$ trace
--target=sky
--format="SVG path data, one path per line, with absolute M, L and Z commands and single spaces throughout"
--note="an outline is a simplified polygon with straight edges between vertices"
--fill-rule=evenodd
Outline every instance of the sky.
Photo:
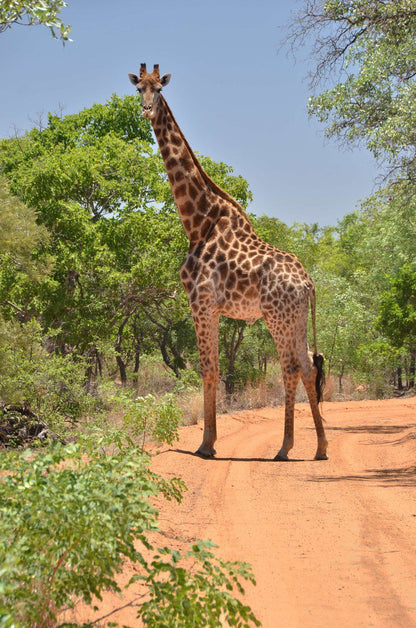
M 65 45 L 53 39 L 46 28 L 15 26 L 0 35 L 0 72 L 2 87 L 0 111 L 0 137 L 8 137 L 31 128 L 49 112 L 70 114 L 96 103 L 105 103 L 114 92 L 120 96 L 135 93 L 126 74 L 139 71 L 140 62 L 146 62 L 149 69 L 159 62 L 161 74 L 171 72 L 172 78 L 164 94 L 192 149 L 229 165 L 248 182 L 254 197 L 248 211 L 278 218 L 289 225 L 298 222 L 332 225 L 359 206 L 360 201 L 375 191 L 377 171 L 371 155 L 365 151 L 340 149 L 335 141 L 326 139 L 323 126 L 307 115 L 307 102 L 311 92 L 306 77 L 311 65 L 304 49 L 295 60 L 280 49 L 291 14 L 299 6 L 295 0 L 159 0 L 155 2 L 140 0 L 67 0 L 67 6 L 61 13 L 62 20 L 72 26 L 71 41 Z

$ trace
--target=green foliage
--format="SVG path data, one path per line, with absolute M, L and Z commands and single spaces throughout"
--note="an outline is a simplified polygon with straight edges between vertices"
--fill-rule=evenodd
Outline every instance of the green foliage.
M 173 395 L 168 393 L 157 399 L 154 395 L 150 394 L 143 397 L 132 398 L 126 394 L 119 395 L 116 401 L 123 413 L 123 427 L 130 436 L 134 439 L 141 439 L 143 448 L 147 437 L 160 443 L 166 443 L 171 445 L 173 441 L 178 439 L 178 430 L 183 414 L 181 410 L 176 403 Z
M 253 198 L 247 182 L 241 175 L 233 175 L 233 168 L 222 162 L 214 162 L 211 158 L 200 155 L 198 155 L 198 159 L 206 172 L 221 188 L 225 190 L 246 209 L 249 203 Z
M 234 587 L 243 596 L 244 590 L 239 579 L 247 580 L 256 584 L 248 564 L 231 562 L 216 558 L 211 549 L 216 546 L 208 542 L 196 542 L 184 556 L 175 550 L 166 547 L 161 549 L 152 562 L 147 576 L 142 576 L 150 587 L 151 599 L 142 606 L 138 615 L 150 627 L 163 626 L 170 628 L 182 626 L 219 627 L 223 625 L 245 627 L 261 625 L 249 607 L 232 595 Z
M 276 348 L 269 332 L 265 325 L 259 321 L 254 326 L 247 325 L 245 321 L 224 318 L 220 320 L 219 336 L 221 348 L 219 361 L 220 371 L 220 378 L 224 382 L 226 394 L 231 395 L 240 391 L 248 384 L 256 382 L 265 374 L 268 356 L 276 357 Z
M 102 447 L 106 440 L 100 439 L 93 445 L 90 441 L 64 446 L 57 444 L 42 452 L 3 452 L 0 462 L 1 527 L 0 560 L 2 567 L 2 587 L 0 591 L 0 612 L 5 626 L 44 626 L 56 625 L 57 614 L 62 607 L 73 605 L 74 595 L 91 604 L 92 596 L 100 598 L 103 589 L 119 590 L 115 575 L 121 571 L 124 557 L 140 564 L 144 562 L 140 551 L 149 546 L 146 533 L 157 528 L 157 512 L 148 499 L 161 492 L 161 479 L 149 471 L 147 458 L 124 440 L 113 455 L 107 455 Z M 178 499 L 178 481 L 167 483 L 163 481 L 163 492 Z
M 416 348 L 416 265 L 415 263 L 403 265 L 395 276 L 389 278 L 389 288 L 381 294 L 380 303 L 380 311 L 378 319 L 378 324 L 393 345 L 397 348 L 407 347 L 413 350 Z
M 309 99 L 309 112 L 326 125 L 327 134 L 348 143 L 363 143 L 381 163 L 386 161 L 395 180 L 404 178 L 414 181 L 416 158 L 414 135 L 416 116 L 416 0 L 389 0 L 377 2 L 370 0 L 333 0 L 323 3 L 318 0 L 311 0 L 304 3 L 293 25 L 289 40 L 296 44 L 309 40 L 309 34 L 314 36 L 312 57 L 316 59 L 315 82 L 324 77 L 331 81 L 330 88 Z M 334 71 L 335 67 L 341 67 L 340 82 L 333 84 Z
M 42 451 L 4 452 L 0 460 L 0 500 L 2 504 L 0 534 L 0 625 L 4 628 L 44 628 L 57 625 L 60 610 L 73 607 L 77 598 L 91 605 L 94 596 L 100 600 L 105 589 L 121 592 L 116 578 L 127 558 L 135 564 L 138 575 L 132 578 L 130 585 L 138 580 L 148 585 L 149 599 L 139 610 L 139 615 L 151 626 L 167 625 L 220 626 L 223 618 L 232 626 L 260 625 L 249 608 L 232 596 L 234 587 L 241 596 L 244 592 L 240 580 L 255 581 L 247 564 L 225 561 L 214 556 L 211 543 L 196 542 L 182 559 L 178 552 L 167 548 L 155 552 L 148 538 L 149 533 L 158 529 L 157 512 L 150 500 L 157 495 L 180 501 L 185 487 L 177 478 L 167 481 L 149 470 L 149 457 L 137 450 L 133 443 L 120 432 L 110 430 L 104 435 L 95 430 L 88 436 L 71 445 L 55 444 Z
M 371 334 L 371 324 L 375 313 L 367 307 L 363 278 L 357 275 L 355 282 L 343 280 L 342 278 L 316 272 L 314 277 L 317 290 L 320 314 L 317 326 L 319 343 L 325 354 L 329 370 L 337 372 L 351 372 L 361 367 L 357 352 L 362 342 L 368 341 L 368 334 Z
M 59 431 L 67 421 L 72 422 L 96 407 L 99 402 L 85 391 L 85 377 L 82 367 L 82 361 L 75 361 L 71 355 L 64 356 L 46 351 L 39 324 L 33 321 L 22 326 L 13 322 L 4 322 L 0 316 L 0 400 L 6 404 L 14 404 L 28 408 Z
M 20 269 L 30 272 L 32 280 L 36 275 L 33 268 L 36 262 L 33 258 L 33 252 L 40 243 L 48 240 L 48 234 L 47 230 L 37 224 L 37 216 L 35 211 L 27 207 L 15 196 L 10 193 L 7 181 L 4 177 L 0 177 L 0 204 L 1 208 L 0 219 L 0 259 L 3 264 L 6 256 L 15 265 L 16 269 Z
M 59 15 L 63 8 L 67 6 L 65 0 L 3 0 L 0 7 L 0 33 L 15 25 L 44 25 L 49 28 L 53 37 L 64 41 L 70 41 L 69 36 L 71 30 L 70 26 L 66 25 L 60 20 Z
M 49 274 L 53 267 L 53 255 L 48 255 L 39 256 L 40 249 L 49 242 L 49 235 L 47 229 L 37 223 L 37 213 L 32 209 L 27 207 L 15 196 L 10 193 L 8 184 L 5 178 L 0 177 L 0 304 L 6 317 L 16 317 L 21 321 L 26 321 L 32 316 L 35 304 L 31 299 L 34 295 L 48 279 Z
M 279 249 L 297 255 L 306 268 L 310 268 L 317 263 L 322 245 L 322 240 L 330 232 L 331 228 L 320 228 L 317 222 L 311 225 L 295 223 L 290 227 L 278 219 L 273 217 L 263 215 L 259 217 L 252 216 L 253 225 L 258 235 L 267 242 Z

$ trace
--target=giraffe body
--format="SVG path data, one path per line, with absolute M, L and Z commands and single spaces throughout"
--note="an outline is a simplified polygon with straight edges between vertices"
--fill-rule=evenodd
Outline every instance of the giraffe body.
M 218 355 L 218 338 L 219 316 L 223 315 L 252 323 L 263 317 L 276 344 L 281 364 L 285 390 L 285 426 L 283 444 L 275 459 L 287 460 L 289 451 L 293 446 L 293 431 L 295 394 L 300 377 L 304 383 L 309 399 L 318 439 L 316 459 L 326 459 L 327 444 L 319 408 L 318 382 L 321 375 L 320 360 L 316 350 L 315 317 L 315 298 L 313 282 L 296 256 L 279 250 L 261 240 L 256 234 L 246 214 L 238 203 L 215 183 L 203 170 L 160 92 L 169 81 L 170 75 L 160 77 L 157 65 L 151 74 L 146 71 L 146 66 L 142 63 L 140 77 L 130 74 L 130 79 L 142 96 L 144 116 L 150 118 L 165 164 L 174 199 L 190 244 L 188 253 L 180 271 L 180 277 L 188 297 L 197 335 L 201 368 L 204 385 L 204 430 L 203 441 L 197 452 L 205 457 L 215 455 L 214 444 L 216 440 L 216 392 L 219 378 Z M 308 349 L 307 326 L 309 303 L 312 311 L 315 349 L 313 358 Z

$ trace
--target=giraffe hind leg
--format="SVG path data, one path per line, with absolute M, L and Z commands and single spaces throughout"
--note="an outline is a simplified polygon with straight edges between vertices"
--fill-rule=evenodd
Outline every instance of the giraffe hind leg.
M 323 419 L 321 415 L 319 406 L 321 394 L 319 383 L 323 378 L 322 365 L 323 360 L 322 356 L 316 356 L 312 357 L 308 349 L 306 338 L 299 344 L 298 355 L 302 370 L 301 378 L 304 386 L 307 393 L 317 435 L 317 448 L 315 458 L 317 460 L 324 460 L 328 459 L 327 452 L 328 443 L 323 425 Z
M 307 373 L 302 375 L 302 380 L 308 396 L 314 422 L 318 441 L 316 454 L 315 455 L 315 460 L 328 460 L 327 449 L 328 443 L 323 425 L 323 420 L 320 412 L 316 387 L 317 368 L 311 365 Z

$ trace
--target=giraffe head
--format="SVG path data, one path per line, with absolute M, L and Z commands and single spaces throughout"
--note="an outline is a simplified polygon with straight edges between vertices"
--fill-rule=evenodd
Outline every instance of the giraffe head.
M 141 94 L 143 108 L 142 113 L 143 117 L 147 118 L 151 118 L 155 116 L 160 98 L 160 93 L 163 87 L 168 84 L 171 76 L 170 74 L 166 74 L 160 78 L 159 69 L 159 65 L 155 63 L 153 73 L 148 73 L 146 69 L 146 63 L 141 63 L 139 78 L 136 74 L 129 73 L 129 78 L 132 84 L 136 86 L 137 91 Z

